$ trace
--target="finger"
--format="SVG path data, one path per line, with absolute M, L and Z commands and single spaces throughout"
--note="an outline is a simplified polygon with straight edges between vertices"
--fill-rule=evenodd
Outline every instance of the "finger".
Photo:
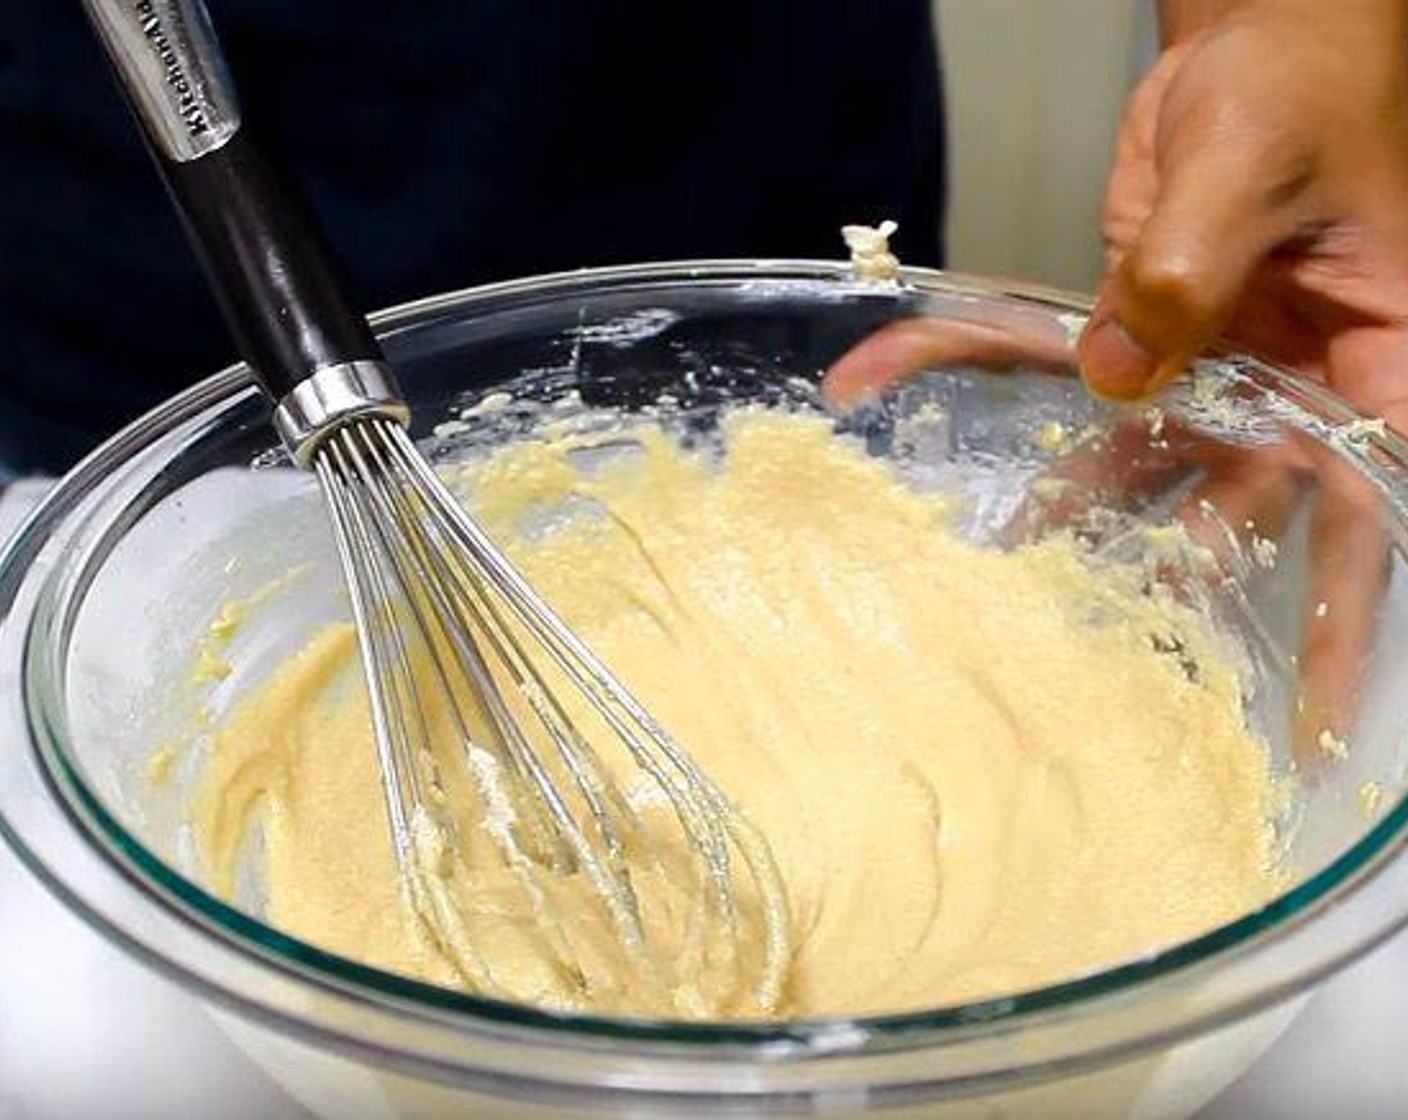
M 1101 230 L 1109 268 L 1117 265 L 1129 245 L 1133 244 L 1157 197 L 1158 181 L 1156 151 L 1159 108 L 1188 53 L 1188 48 L 1185 44 L 1163 52 L 1133 92 L 1126 104 L 1117 137 L 1103 201 Z
M 1338 331 L 1329 343 L 1327 377 L 1332 387 L 1361 411 L 1370 416 L 1380 417 L 1401 434 L 1408 435 L 1408 379 L 1404 376 L 1408 367 L 1408 325 L 1394 325 L 1360 327 Z
M 1358 714 L 1364 677 L 1372 657 L 1379 613 L 1390 572 L 1391 544 L 1384 521 L 1386 514 L 1378 492 L 1360 469 L 1327 446 L 1311 445 L 1319 483 L 1310 530 L 1309 560 L 1310 572 L 1299 659 L 1299 686 L 1293 730 L 1295 758 L 1310 773 L 1344 750 Z M 1334 333 L 1326 356 L 1330 383 L 1369 415 L 1382 417 L 1400 433 L 1408 432 L 1408 401 L 1402 372 L 1408 359 L 1408 331 L 1388 315 L 1369 314 L 1370 325 L 1349 326 Z
M 1249 549 L 1253 536 L 1274 540 L 1280 536 L 1310 469 L 1306 455 L 1289 443 L 1251 448 L 1223 442 L 1190 425 L 1172 410 L 1123 410 L 1109 428 L 1086 436 L 1070 451 L 1054 460 L 1029 487 L 1002 540 L 1014 545 L 1059 528 L 1083 528 L 1096 510 L 1135 511 L 1182 487 L 1194 472 L 1201 476 L 1189 494 L 1178 503 L 1174 513 L 1193 543 L 1211 551 L 1221 570 L 1228 571 Z
M 1103 511 L 1126 511 L 1139 505 L 1143 499 L 1175 483 L 1177 475 L 1185 472 L 1185 466 L 1169 448 L 1152 446 L 1149 419 L 1133 414 L 1117 417 L 1111 426 L 1084 437 L 1073 448 L 1053 460 L 1027 487 L 1014 513 L 999 534 L 999 542 L 1009 548 L 1039 539 L 1052 531 L 1068 529 L 1087 534 L 1096 531 L 1092 522 Z
M 1352 465 L 1323 447 L 1317 453 L 1320 487 L 1313 500 L 1309 539 L 1310 575 L 1299 664 L 1299 684 L 1292 743 L 1297 761 L 1305 771 L 1324 764 L 1327 755 L 1339 754 L 1355 720 L 1363 679 L 1372 652 L 1379 609 L 1388 579 L 1389 542 L 1382 522 L 1383 510 L 1374 486 Z
M 1159 192 L 1144 224 L 1103 283 L 1097 307 L 1079 343 L 1080 364 L 1088 385 L 1098 395 L 1131 400 L 1152 392 L 1184 368 L 1188 360 L 1216 338 L 1234 315 L 1241 296 L 1259 265 L 1275 248 L 1291 239 L 1305 218 L 1304 172 L 1290 155 L 1267 145 L 1260 156 L 1233 142 L 1237 135 L 1224 136 L 1211 124 L 1188 120 L 1167 147 Z
M 1248 557 L 1256 558 L 1259 541 L 1278 542 L 1299 504 L 1308 473 L 1298 457 L 1285 455 L 1280 448 L 1264 449 L 1235 448 L 1214 443 L 1203 461 L 1205 477 L 1174 512 L 1193 542 L 1211 552 L 1220 570 L 1231 575 L 1246 566 Z
M 1069 340 L 1064 328 L 1048 316 L 1015 313 L 1000 321 L 977 323 L 937 316 L 924 316 L 893 322 L 872 333 L 832 364 L 821 383 L 824 397 L 836 407 L 849 407 L 894 383 L 928 370 L 964 364 L 997 371 L 1017 367 L 1069 370 L 1072 355 Z

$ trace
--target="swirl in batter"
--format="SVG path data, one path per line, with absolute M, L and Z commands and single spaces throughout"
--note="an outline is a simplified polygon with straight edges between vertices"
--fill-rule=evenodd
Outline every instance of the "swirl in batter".
M 723 458 L 685 450 L 658 430 L 636 432 L 632 449 L 585 468 L 574 458 L 574 440 L 525 442 L 502 449 L 466 476 L 476 510 L 538 589 L 660 719 L 770 840 L 786 884 L 795 941 L 779 1016 L 880 1013 L 957 1003 L 1070 979 L 1205 931 L 1265 902 L 1279 884 L 1267 751 L 1246 728 L 1240 680 L 1205 619 L 1134 570 L 1094 566 L 1070 540 L 1058 537 L 1007 551 L 969 544 L 950 528 L 949 501 L 917 492 L 818 417 L 743 409 L 725 420 Z M 230 714 L 219 730 L 192 813 L 209 880 L 228 895 L 252 841 L 270 923 L 335 953 L 436 982 L 455 984 L 454 969 L 412 931 L 396 887 L 353 631 L 341 625 L 318 635 Z M 604 938 L 587 992 L 565 984 L 534 955 L 530 916 L 508 904 L 489 866 L 473 900 L 507 952 L 505 986 L 518 998 L 557 1007 L 646 1012 Z M 725 1001 L 709 1014 L 747 1018 L 769 1010 Z M 547 508 L 577 509 L 543 523 L 530 515 Z

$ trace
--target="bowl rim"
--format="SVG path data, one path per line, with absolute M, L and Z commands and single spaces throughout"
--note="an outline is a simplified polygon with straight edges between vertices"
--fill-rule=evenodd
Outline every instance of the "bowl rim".
M 49 573 L 24 632 L 22 664 L 29 745 L 69 825 L 118 875 L 172 919 L 215 937 L 259 968 L 273 968 L 298 983 L 443 1025 L 497 1029 L 590 1049 L 603 1044 L 709 1052 L 711 1060 L 814 1058 L 927 1047 L 948 1039 L 991 1038 L 1031 1024 L 1052 1024 L 1166 986 L 1173 980 L 1246 958 L 1343 904 L 1382 874 L 1408 844 L 1408 798 L 1386 810 L 1352 846 L 1319 872 L 1257 909 L 1198 937 L 1082 977 L 1008 996 L 925 1011 L 767 1023 L 705 1024 L 552 1012 L 442 988 L 360 964 L 287 936 L 209 895 L 129 835 L 68 758 L 54 704 L 35 684 L 33 666 L 64 602 L 54 593 L 60 570 Z M 447 311 L 465 319 L 493 300 L 522 295 L 552 299 L 569 292 L 596 293 L 617 285 L 735 284 L 755 279 L 787 285 L 823 283 L 834 293 L 854 284 L 847 266 L 838 262 L 759 260 L 661 262 L 562 272 L 458 290 L 396 305 L 369 317 L 383 336 Z M 115 469 L 202 415 L 218 413 L 250 390 L 246 368 L 239 362 L 179 394 L 114 436 L 67 475 L 12 538 L 0 556 L 0 609 L 6 617 L 18 593 L 36 573 L 27 564 Z M 1408 920 L 1408 898 L 1392 916 L 1342 941 L 1337 950 L 1188 1020 L 1067 1056 L 1067 1062 L 1105 1060 L 1225 1022 L 1288 997 L 1387 938 Z M 41 880 L 100 932 L 221 1001 L 279 1020 L 255 995 L 183 970 L 68 881 L 13 824 L 0 801 L 0 832 Z M 1084 315 L 1089 299 L 1045 286 L 909 268 L 892 289 L 1040 304 L 1055 312 Z M 1254 360 L 1254 372 L 1283 394 L 1306 401 L 1339 424 L 1360 415 L 1326 390 L 1289 370 Z M 1391 433 L 1370 432 L 1367 442 L 1408 476 L 1408 445 Z M 352 1035 L 307 1029 L 355 1044 Z M 308 1028 L 283 1016 L 286 1026 Z

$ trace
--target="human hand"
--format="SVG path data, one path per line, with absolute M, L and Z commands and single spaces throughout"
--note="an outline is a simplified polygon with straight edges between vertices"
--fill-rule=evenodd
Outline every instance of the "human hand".
M 1078 345 L 1082 373 L 1096 393 L 1121 400 L 1146 396 L 1164 385 L 1218 337 L 1320 379 L 1360 408 L 1408 433 L 1408 23 L 1403 0 L 1251 0 L 1203 5 L 1220 13 L 1166 50 L 1130 100 L 1107 190 L 1104 230 L 1108 266 L 1099 301 Z M 1380 501 L 1361 477 L 1329 449 L 1291 434 L 1277 446 L 1249 450 L 1174 432 L 1172 460 L 1200 467 L 1202 479 L 1176 514 L 1194 536 L 1216 548 L 1223 527 L 1275 539 L 1305 496 L 1310 502 L 1309 582 L 1304 610 L 1294 748 L 1301 763 L 1315 762 L 1324 732 L 1341 739 L 1352 727 L 1387 570 L 1388 545 Z M 925 319 L 888 326 L 837 362 L 826 378 L 828 393 L 839 404 L 925 367 L 968 361 L 993 366 L 1059 364 L 1050 341 Z M 1126 494 L 1159 484 L 1161 456 L 1149 454 L 1147 435 L 1124 425 L 1097 449 L 1081 449 L 1052 468 L 1075 496 L 1099 479 L 1116 479 Z
M 1400 0 L 1350 0 L 1332 5 L 1306 0 L 1251 0 L 1234 4 L 1164 52 L 1129 101 L 1108 185 L 1104 219 L 1107 266 L 1098 304 L 1078 346 L 1082 371 L 1093 391 L 1119 399 L 1144 396 L 1175 376 L 1216 337 L 1316 376 L 1361 409 L 1408 433 L 1408 6 Z M 1341 737 L 1352 723 L 1361 668 L 1371 646 L 1388 549 L 1377 501 L 1344 463 L 1307 447 L 1293 473 L 1319 482 L 1311 500 L 1311 581 L 1299 670 L 1302 685 L 1294 736 L 1303 759 L 1323 728 Z M 1326 602 L 1334 604 L 1333 626 L 1320 615 Z
M 1121 400 L 1146 396 L 1176 375 L 1216 337 L 1319 377 L 1363 410 L 1382 415 L 1394 426 L 1408 430 L 1408 9 L 1403 0 L 1245 0 L 1166 50 L 1129 100 L 1107 189 L 1104 223 L 1108 265 L 1096 309 L 1078 347 L 1083 374 L 1094 392 Z
M 1388 569 L 1387 510 L 1372 484 L 1334 450 L 1287 425 L 1277 438 L 1248 443 L 1207 433 L 1171 401 L 1161 409 L 1122 408 L 1105 415 L 1054 454 L 997 538 L 1003 546 L 1019 546 L 1053 531 L 1070 530 L 1084 536 L 1115 511 L 1135 512 L 1177 495 L 1171 518 L 1216 562 L 1213 569 L 1175 564 L 1161 575 L 1175 585 L 1213 577 L 1202 594 L 1216 599 L 1260 570 L 1263 543 L 1281 541 L 1297 512 L 1308 504 L 1310 524 L 1304 539 L 1306 572 L 1298 647 L 1279 651 L 1296 683 L 1289 746 L 1304 776 L 1313 776 L 1334 762 L 1330 756 L 1351 733 L 1375 643 L 1378 613 Z M 977 368 L 997 373 L 1015 370 L 1071 373 L 1073 356 L 1064 329 L 1047 310 L 1038 314 L 1000 307 L 986 308 L 981 324 L 936 313 L 895 321 L 869 335 L 831 364 L 822 386 L 829 401 L 844 409 L 924 370 Z M 1295 555 L 1283 549 L 1281 565 Z

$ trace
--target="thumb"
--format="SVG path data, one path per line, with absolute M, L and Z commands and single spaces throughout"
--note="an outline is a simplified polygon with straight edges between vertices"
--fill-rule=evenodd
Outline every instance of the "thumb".
M 1096 394 L 1117 399 L 1135 399 L 1155 391 L 1178 373 L 1227 326 L 1253 273 L 1269 253 L 1292 235 L 1296 227 L 1294 197 L 1299 195 L 1304 175 L 1279 189 L 1265 185 L 1289 180 L 1266 175 L 1265 161 L 1249 158 L 1246 147 L 1208 138 L 1182 152 L 1168 151 L 1159 193 L 1133 244 L 1108 268 L 1095 309 L 1078 344 L 1079 362 L 1088 387 Z

